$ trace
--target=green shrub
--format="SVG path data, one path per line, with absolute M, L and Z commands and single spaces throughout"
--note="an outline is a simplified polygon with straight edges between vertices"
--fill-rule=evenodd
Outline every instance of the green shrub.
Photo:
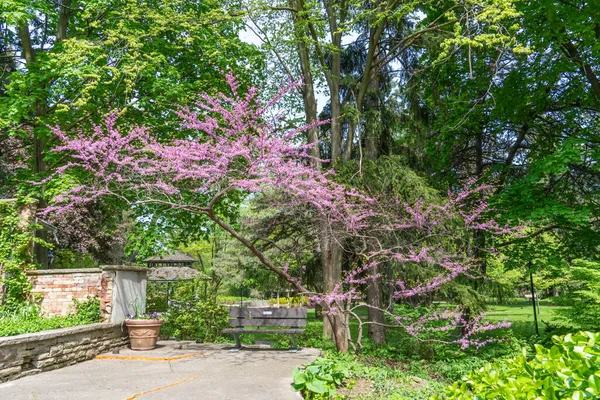
M 297 296 L 288 298 L 286 297 L 280 297 L 279 299 L 275 298 L 268 299 L 268 304 L 271 306 L 279 305 L 280 306 L 286 306 L 290 305 L 292 307 L 302 307 L 308 303 L 308 299 L 304 296 Z
M 91 268 L 98 268 L 98 264 L 91 255 L 78 252 L 71 249 L 58 249 L 54 251 L 55 259 L 52 268 L 56 269 Z
M 3 308 L 0 311 L 0 337 L 39 332 L 42 331 L 63 328 L 100 322 L 101 318 L 100 307 L 100 302 L 97 296 L 88 296 L 87 300 L 79 301 L 73 298 L 75 310 L 75 312 L 66 316 L 44 317 L 40 314 L 40 306 L 32 301 L 19 304 L 17 307 Z
M 100 309 L 100 301 L 97 295 L 93 296 L 88 295 L 86 300 L 82 300 L 80 301 L 75 298 L 73 298 L 75 309 L 75 316 L 81 320 L 85 324 L 102 322 L 102 315 Z
M 242 300 L 243 302 L 250 301 L 254 301 L 259 300 L 261 299 L 251 297 L 247 297 L 233 296 L 218 295 L 217 300 L 219 304 L 229 304 L 238 305 Z
M 152 282 L 148 287 L 148 299 L 146 305 L 146 313 L 161 312 L 161 316 L 165 321 L 161 328 L 161 336 L 172 337 L 179 339 L 189 339 L 204 342 L 213 342 L 218 339 L 221 330 L 227 327 L 229 314 L 228 308 L 221 305 L 215 293 L 217 289 L 206 282 L 198 279 L 194 279 L 189 281 L 175 282 L 170 285 L 170 304 L 166 304 L 168 286 L 162 283 Z
M 45 318 L 39 316 L 26 319 L 24 319 L 18 316 L 5 316 L 0 318 L 0 337 L 6 336 L 10 336 L 28 333 L 33 333 L 42 331 L 68 327 L 86 324 L 87 323 L 80 318 L 73 315 L 66 316 Z
M 167 313 L 163 314 L 165 321 L 161 330 L 166 335 L 180 339 L 188 339 L 197 340 L 203 342 L 213 342 L 220 334 L 220 330 L 227 328 L 229 312 L 227 308 L 218 304 L 214 298 L 209 297 L 198 301 L 193 301 L 177 306 L 173 306 Z
M 32 302 L 23 303 L 18 308 L 14 308 L 9 311 L 5 308 L 0 314 L 0 337 L 39 332 L 41 331 L 62 328 L 99 322 L 99 299 L 90 296 L 87 301 L 75 302 L 79 307 L 76 313 L 65 316 L 59 316 L 47 318 L 40 315 L 40 307 L 36 304 Z
M 168 286 L 166 282 L 151 281 L 147 281 L 146 292 L 146 312 L 164 312 L 168 310 Z
M 596 399 L 600 397 L 600 333 L 580 332 L 573 335 L 569 334 L 561 337 L 556 336 L 552 338 L 554 345 L 549 349 L 535 344 L 535 356 L 529 360 L 524 350 L 523 354 L 503 363 L 491 363 L 470 374 L 447 389 L 444 395 L 434 398 L 441 399 L 500 399 L 504 400 L 517 399 Z

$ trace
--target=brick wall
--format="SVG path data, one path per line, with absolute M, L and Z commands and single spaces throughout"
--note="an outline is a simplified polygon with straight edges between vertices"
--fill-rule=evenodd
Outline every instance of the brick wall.
M 86 300 L 88 296 L 98 296 L 100 301 L 100 308 L 104 322 L 121 323 L 124 319 L 126 314 L 134 310 L 127 311 L 130 307 L 129 303 L 138 298 L 143 309 L 145 305 L 146 275 L 147 269 L 143 268 L 117 265 L 86 269 L 36 270 L 28 271 L 27 274 L 32 284 L 32 294 L 42 297 L 41 305 L 42 313 L 46 316 L 66 315 L 74 311 L 74 305 L 73 298 L 80 300 Z
M 86 300 L 88 296 L 100 295 L 102 284 L 102 270 L 98 269 L 66 269 L 62 270 L 36 270 L 27 272 L 32 285 L 32 294 L 43 297 L 41 305 L 44 314 L 48 316 L 66 315 L 73 311 L 74 302 L 73 298 L 80 300 Z
M 118 324 L 99 323 L 94 324 L 53 330 L 29 334 L 0 338 L 0 382 L 11 380 L 45 371 L 56 369 L 94 358 L 96 355 L 126 346 L 129 342 L 127 328 Z

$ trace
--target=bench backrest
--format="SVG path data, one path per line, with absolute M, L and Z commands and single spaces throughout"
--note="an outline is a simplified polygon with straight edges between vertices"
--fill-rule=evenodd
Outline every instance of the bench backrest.
M 233 327 L 238 327 L 251 326 L 256 327 L 267 326 L 272 327 L 276 326 L 283 327 L 302 327 L 306 326 L 307 312 L 306 308 L 268 308 L 264 307 L 256 308 L 232 307 L 229 312 L 229 325 Z

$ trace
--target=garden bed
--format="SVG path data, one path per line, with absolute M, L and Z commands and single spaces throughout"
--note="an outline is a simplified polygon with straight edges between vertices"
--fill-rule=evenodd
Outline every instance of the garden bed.
M 38 317 L 31 317 L 24 319 L 17 316 L 13 316 L 0 318 L 0 337 L 12 336 L 25 334 L 70 327 L 90 324 L 91 322 L 77 315 L 71 315 L 67 316 L 45 318 L 40 316 Z

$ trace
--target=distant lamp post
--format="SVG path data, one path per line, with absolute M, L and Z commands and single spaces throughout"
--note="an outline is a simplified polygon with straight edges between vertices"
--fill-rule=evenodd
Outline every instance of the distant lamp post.
M 48 250 L 48 266 L 51 267 L 52 267 L 53 263 L 54 263 L 55 257 L 54 253 L 52 251 Z
M 534 285 L 532 273 L 532 263 L 530 260 L 527 264 L 527 268 L 529 272 L 530 278 L 531 300 L 532 298 L 533 311 L 535 326 L 536 335 L 540 336 L 539 335 L 539 331 L 537 315 L 536 302 Z

